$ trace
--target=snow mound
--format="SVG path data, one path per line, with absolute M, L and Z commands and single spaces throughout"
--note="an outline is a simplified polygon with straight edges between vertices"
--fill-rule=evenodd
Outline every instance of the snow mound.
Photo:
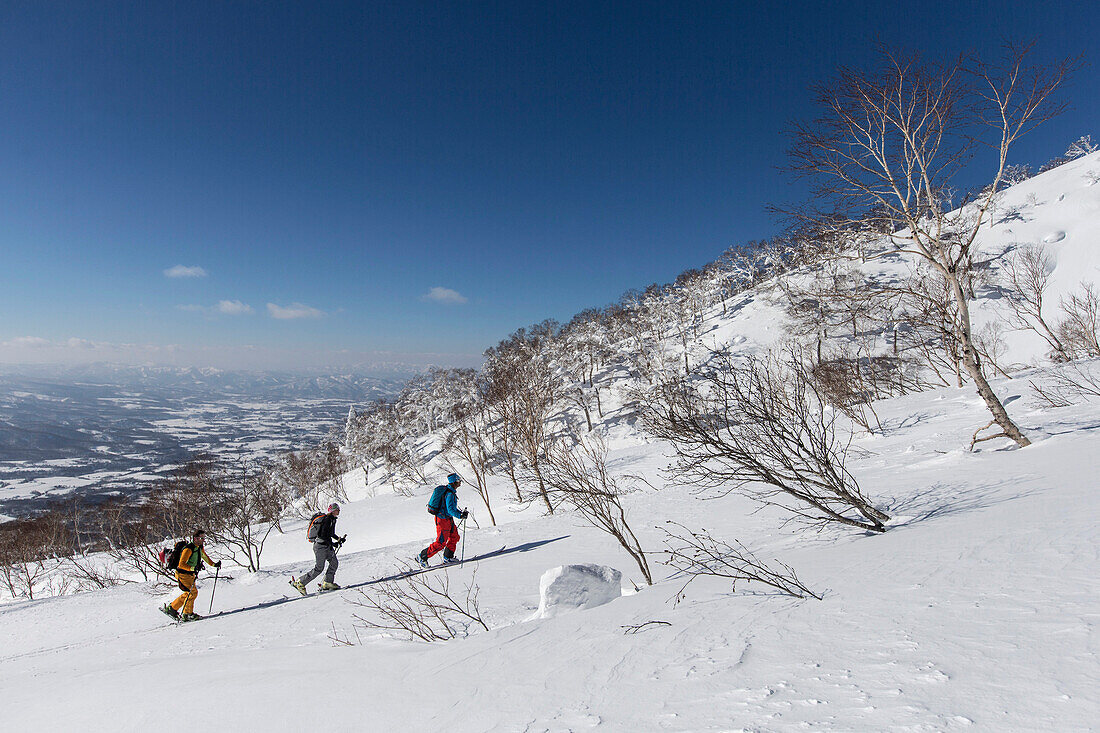
M 540 581 L 540 606 L 530 620 L 553 617 L 563 612 L 579 609 L 593 608 L 604 604 L 621 596 L 621 572 L 613 568 L 591 564 L 579 564 L 555 567 L 545 572 Z

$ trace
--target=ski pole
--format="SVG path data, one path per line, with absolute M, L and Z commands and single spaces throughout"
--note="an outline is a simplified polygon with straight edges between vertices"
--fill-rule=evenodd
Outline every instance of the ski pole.
M 461 561 L 464 562 L 464 550 L 466 531 L 466 519 L 467 518 L 463 517 L 462 522 L 462 540 Z
M 212 606 L 214 595 L 216 588 L 218 577 L 220 573 L 220 565 L 216 569 L 215 580 L 212 589 L 211 595 L 210 606 L 208 610 L 208 615 L 212 610 Z

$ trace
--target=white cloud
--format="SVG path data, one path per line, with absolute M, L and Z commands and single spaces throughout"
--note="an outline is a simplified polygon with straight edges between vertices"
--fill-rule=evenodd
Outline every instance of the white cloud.
M 468 299 L 456 291 L 448 288 L 440 287 L 433 287 L 426 295 L 422 296 L 422 300 L 429 300 L 450 305 L 458 305 L 467 303 Z
M 103 342 L 98 342 L 82 338 L 73 337 L 56 341 L 40 337 L 17 337 L 8 341 L 0 342 L 0 349 L 26 351 L 30 350 L 42 352 L 86 351 L 97 351 L 118 349 L 119 345 Z M 130 345 L 122 345 L 126 348 Z
M 267 303 L 267 308 L 269 315 L 273 318 L 283 320 L 310 318 L 319 318 L 325 315 L 324 311 L 296 302 L 286 306 L 281 306 L 271 303 Z
M 251 314 L 255 311 L 252 307 L 238 300 L 221 300 L 216 307 L 218 312 L 227 315 L 246 315 Z
M 41 337 L 17 337 L 9 341 L 3 343 L 3 346 L 15 348 L 48 348 L 54 346 L 53 342 Z
M 177 305 L 177 309 L 187 312 L 201 313 L 209 318 L 213 318 L 219 315 L 228 315 L 232 316 L 245 315 L 249 315 L 255 312 L 251 306 L 238 300 L 222 300 L 215 305 L 209 307 L 195 304 Z
M 189 278 L 206 277 L 207 273 L 202 267 L 194 266 L 177 265 L 163 271 L 165 276 L 171 278 Z

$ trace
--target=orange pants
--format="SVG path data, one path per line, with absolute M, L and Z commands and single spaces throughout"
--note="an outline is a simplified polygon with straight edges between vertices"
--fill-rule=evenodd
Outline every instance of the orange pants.
M 198 590 L 195 575 L 176 572 L 176 578 L 179 586 L 183 593 L 171 603 L 171 607 L 179 612 L 182 606 L 182 613 L 189 614 L 194 612 L 194 604 L 198 594 Z

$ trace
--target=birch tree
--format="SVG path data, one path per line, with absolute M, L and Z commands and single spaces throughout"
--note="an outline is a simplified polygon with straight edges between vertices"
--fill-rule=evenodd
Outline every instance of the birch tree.
M 1054 96 L 1075 65 L 1070 59 L 1047 67 L 1032 60 L 1031 47 L 1008 46 L 1002 63 L 989 65 L 976 58 L 964 58 L 942 65 L 882 49 L 880 67 L 872 72 L 841 68 L 836 78 L 815 89 L 821 117 L 793 127 L 792 170 L 810 181 L 817 204 L 803 216 L 825 211 L 854 220 L 874 213 L 903 227 L 888 236 L 894 250 L 917 255 L 943 280 L 956 315 L 954 327 L 960 347 L 962 364 L 1001 431 L 994 437 L 1005 436 L 1023 447 L 1030 444 L 988 382 L 984 365 L 975 346 L 970 310 L 973 295 L 966 291 L 978 233 L 990 220 L 992 206 L 1005 181 L 1009 153 L 1015 141 L 1065 108 Z M 958 196 L 952 179 L 981 147 L 990 148 L 990 183 L 976 197 Z

